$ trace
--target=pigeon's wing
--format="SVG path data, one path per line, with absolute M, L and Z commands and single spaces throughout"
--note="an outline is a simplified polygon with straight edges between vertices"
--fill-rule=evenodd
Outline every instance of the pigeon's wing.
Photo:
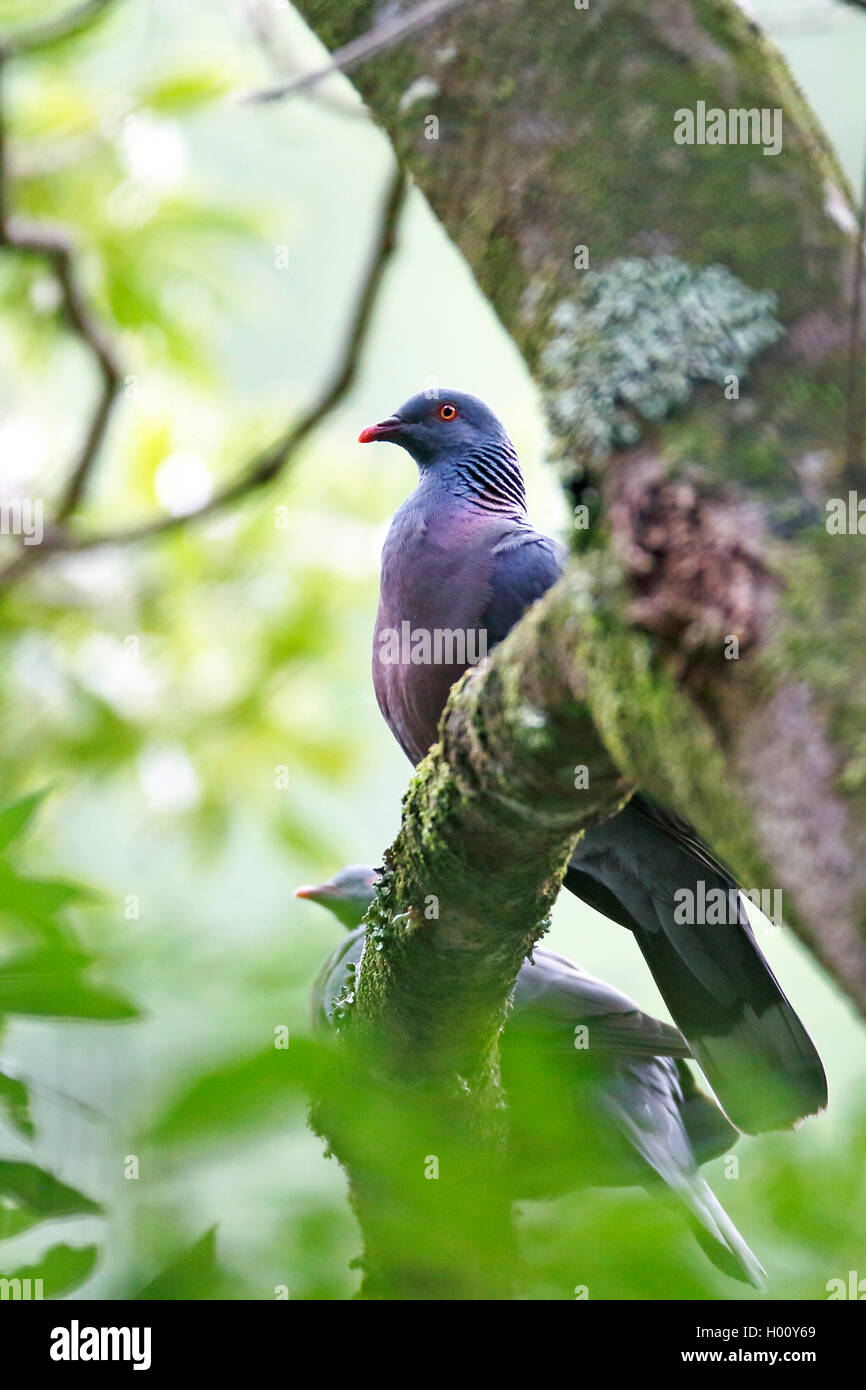
M 326 960 L 320 970 L 312 987 L 310 1003 L 312 1024 L 315 1030 L 321 1031 L 333 1024 L 335 1003 L 342 993 L 351 989 L 354 976 L 350 967 L 357 967 L 363 953 L 366 929 L 362 925 L 344 938 Z
M 530 960 L 524 963 L 518 978 L 509 1025 L 544 1035 L 549 1045 L 558 1049 L 573 1050 L 578 1047 L 587 1052 L 610 1055 L 663 1055 L 685 1059 L 691 1055 L 688 1045 L 677 1029 L 642 1012 L 634 1001 L 608 984 L 588 974 L 566 958 L 538 947 Z M 586 1029 L 579 1036 L 577 1028 Z
M 704 865 L 713 877 L 714 884 L 723 880 L 730 885 L 736 884 L 732 872 L 720 861 L 700 838 L 690 823 L 673 811 L 640 792 L 636 792 L 628 802 L 629 814 L 638 816 L 667 838 L 678 842 L 689 858 Z M 640 925 L 621 899 L 606 883 L 581 867 L 582 854 L 579 847 L 570 865 L 565 884 L 569 890 L 607 917 L 632 931 L 639 931 Z M 597 835 L 590 831 L 587 836 L 590 849 L 606 832 L 602 831 Z
M 689 1066 L 686 1061 L 678 1060 L 677 1067 L 682 1098 L 680 1112 L 691 1146 L 699 1165 L 718 1157 L 730 1150 L 740 1137 L 739 1132 L 727 1119 L 715 1101 L 701 1091 Z
M 487 631 L 488 650 L 503 639 L 529 606 L 540 598 L 561 577 L 565 554 L 564 548 L 552 539 L 536 531 L 527 523 L 516 522 L 503 531 L 491 550 L 492 563 L 489 600 L 482 619 L 482 625 Z
M 790 1126 L 827 1104 L 826 1078 L 817 1051 L 758 948 L 736 881 L 686 822 L 646 796 L 638 795 L 613 817 L 588 830 L 577 846 L 564 882 L 576 894 L 632 930 L 669 1009 L 735 1126 L 749 1133 Z M 682 922 L 682 890 L 692 892 L 695 903 L 717 889 L 732 909 L 719 924 Z
M 720 861 L 687 820 L 674 811 L 642 793 L 636 792 L 629 801 L 631 808 L 647 821 L 661 829 L 671 838 L 677 840 L 692 857 L 698 860 L 720 878 L 728 880 L 732 884 L 736 881 L 730 868 Z

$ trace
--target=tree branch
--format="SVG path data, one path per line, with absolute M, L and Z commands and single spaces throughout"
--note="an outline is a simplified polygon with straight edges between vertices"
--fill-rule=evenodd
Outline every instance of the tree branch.
M 96 21 L 115 0 L 88 0 L 58 18 L 0 39 L 0 247 L 41 258 L 53 271 L 59 284 L 63 309 L 69 327 L 94 359 L 102 383 L 84 438 L 56 508 L 55 524 L 62 523 L 78 508 L 107 430 L 123 372 L 118 351 L 106 329 L 94 313 L 85 294 L 76 245 L 64 229 L 12 218 L 9 208 L 9 177 L 6 120 L 2 99 L 6 64 L 12 58 L 37 51 L 82 31 Z M 24 549 L 0 575 L 7 578 L 24 563 L 32 563 L 33 548 Z
M 84 294 L 77 262 L 75 245 L 64 230 L 7 218 L 0 227 L 0 243 L 13 250 L 40 257 L 53 269 L 61 289 L 62 303 L 69 326 L 90 351 L 96 363 L 101 379 L 100 392 L 82 444 L 57 506 L 54 522 L 60 525 L 74 512 L 83 498 L 90 473 L 105 435 L 123 371 L 116 347 L 105 328 L 93 313 Z
M 456 685 L 441 723 L 441 740 L 417 769 L 406 795 L 400 832 L 389 852 L 368 919 L 367 943 L 352 1002 L 346 1006 L 340 1032 L 341 1069 L 327 1078 L 314 1121 L 347 1170 L 365 1244 L 365 1298 L 507 1298 L 514 1269 L 507 1188 L 500 1167 L 505 1137 L 505 1100 L 500 1083 L 498 1050 L 506 1003 L 524 959 L 543 932 L 579 831 L 613 812 L 629 789 L 601 736 L 592 709 L 592 682 L 585 659 L 595 618 L 588 603 L 585 574 L 573 571 L 528 613 L 487 662 Z M 576 791 L 573 769 L 578 762 L 589 767 L 588 787 Z M 425 1182 L 422 1165 L 434 1157 L 438 1165 L 437 1182 Z
M 848 359 L 845 394 L 846 402 L 846 466 L 851 482 L 855 485 L 862 480 L 864 445 L 864 397 L 866 390 L 864 379 L 864 359 L 866 355 L 866 346 L 861 342 L 866 270 L 866 159 L 864 165 L 857 222 L 857 234 L 849 324 Z
M 370 260 L 348 328 L 345 345 L 329 383 L 307 411 L 272 444 L 253 459 L 236 478 L 195 511 L 177 516 L 159 517 L 136 526 L 92 535 L 74 535 L 63 529 L 47 530 L 41 546 L 24 549 L 0 574 L 0 583 L 17 573 L 21 566 L 44 560 L 53 554 L 83 551 L 107 545 L 125 545 L 169 532 L 222 509 L 269 483 L 279 474 L 311 433 L 347 394 L 355 380 L 372 321 L 380 287 L 396 246 L 396 232 L 407 186 L 404 174 L 397 167 L 389 183 L 380 222 Z
M 273 102 L 311 87 L 335 71 L 348 72 L 375 55 L 388 51 L 411 35 L 420 33 L 454 10 L 466 4 L 470 0 L 423 0 L 409 11 L 384 21 L 335 51 L 327 64 L 321 68 L 284 79 L 270 86 L 240 94 L 237 99 L 242 104 L 261 104 Z
M 259 47 L 283 81 L 290 82 L 299 76 L 296 63 L 292 62 L 280 41 L 278 26 L 281 15 L 268 0 L 245 0 L 244 10 L 248 25 Z M 343 117 L 355 120 L 366 120 L 367 116 L 362 105 L 352 98 L 348 99 L 314 90 L 309 93 L 313 99 L 329 110 Z

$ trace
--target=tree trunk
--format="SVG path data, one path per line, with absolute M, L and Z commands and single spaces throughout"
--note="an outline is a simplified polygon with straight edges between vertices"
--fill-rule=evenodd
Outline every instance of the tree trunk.
M 589 498 L 591 545 L 610 548 L 625 578 L 622 611 L 637 632 L 625 666 L 610 667 L 606 700 L 622 734 L 623 772 L 673 799 L 747 879 L 757 861 L 767 865 L 761 886 L 783 888 L 787 920 L 866 1012 L 866 749 L 864 745 L 864 546 L 859 535 L 828 534 L 826 502 L 864 484 L 862 415 L 846 404 L 856 239 L 848 189 L 828 144 L 776 51 L 734 5 L 722 0 L 592 0 L 584 11 L 555 0 L 478 0 L 360 67 L 354 79 L 522 351 L 548 402 L 564 478 L 579 504 Z M 677 384 L 644 369 L 648 312 L 677 293 L 677 274 L 651 294 L 654 259 L 662 254 L 695 269 L 723 264 L 740 284 L 680 283 L 703 294 L 710 328 L 749 372 L 738 399 L 726 399 L 723 372 L 704 384 L 696 357 L 689 375 L 690 400 L 677 406 Z M 675 144 L 676 111 L 706 107 L 782 110 L 783 150 L 767 156 L 759 145 Z M 679 734 L 686 706 L 709 721 L 736 793 L 720 786 L 716 810 L 701 803 L 694 763 L 703 753 Z M 298 8 L 330 48 L 343 44 L 375 23 L 376 5 L 299 0 Z M 601 271 L 608 299 L 620 293 L 620 337 L 634 331 L 636 361 L 609 354 L 609 326 L 592 317 Z M 643 372 L 641 400 L 657 424 L 627 407 L 624 393 Z M 616 388 L 615 421 L 597 394 L 606 370 Z M 629 687 L 633 665 L 647 662 L 641 692 Z M 739 290 L 776 294 L 774 312 Z M 574 268 L 576 245 L 588 248 L 589 272 Z M 783 329 L 774 345 L 762 351 L 774 318 Z M 418 101 L 402 100 L 423 77 L 429 82 Z M 726 658 L 727 637 L 738 638 L 739 659 Z M 659 697 L 651 712 L 643 702 L 651 687 Z M 438 118 L 438 139 L 430 139 L 429 114 Z M 606 449 L 638 432 L 630 448 Z M 862 358 L 857 364 L 856 390 L 863 392 Z M 575 403 L 591 421 L 570 419 Z M 569 358 L 570 335 L 583 367 Z M 733 817 L 720 803 L 737 798 Z
M 506 994 L 555 894 L 556 878 L 576 829 L 611 810 L 623 785 L 640 785 L 688 816 L 748 888 L 782 889 L 786 920 L 866 1014 L 866 680 L 861 639 L 866 611 L 864 540 L 831 525 L 827 503 L 863 488 L 863 364 L 853 306 L 858 237 L 850 196 L 831 150 L 776 52 L 728 0 L 590 0 L 586 11 L 557 0 L 475 0 L 356 69 L 357 84 L 523 354 L 544 395 L 563 482 L 574 502 L 579 573 L 543 611 L 552 650 L 565 654 L 573 622 L 580 631 L 563 710 L 556 690 L 562 669 L 536 649 L 533 676 L 521 671 L 522 636 L 452 697 L 443 750 L 417 774 L 378 914 L 418 910 L 424 893 L 441 896 L 440 922 L 385 930 L 381 952 L 364 960 L 352 1024 L 384 1035 L 404 1084 L 424 1073 L 486 1078 L 465 1103 L 476 1128 L 496 1089 L 495 1039 Z M 483 781 L 474 781 L 473 720 L 505 671 L 517 689 L 532 681 L 531 708 L 564 739 L 551 762 L 506 720 L 502 739 L 485 745 Z M 375 4 L 298 0 L 298 8 L 329 47 L 338 47 L 376 23 Z M 590 764 L 593 798 L 573 805 L 576 818 L 539 827 L 530 813 L 575 763 Z M 725 113 L 724 132 L 757 134 L 762 143 L 681 143 L 691 111 L 696 138 L 715 107 Z M 729 111 L 767 112 L 756 127 Z

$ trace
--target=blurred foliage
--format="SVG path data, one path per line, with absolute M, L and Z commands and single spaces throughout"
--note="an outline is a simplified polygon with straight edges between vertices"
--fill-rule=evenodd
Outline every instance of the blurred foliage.
M 293 1041 L 289 1050 L 255 1053 L 197 1077 L 189 1088 L 170 1099 L 150 1134 L 171 1163 L 196 1172 L 206 1155 L 239 1148 L 269 1131 L 278 1137 L 305 1095 L 315 1095 L 319 1107 L 339 1107 L 344 1145 L 374 1164 L 378 1155 L 388 1154 L 388 1205 L 393 1214 L 394 1238 L 402 1249 L 430 1248 L 430 1230 L 413 1231 L 413 1219 L 428 1220 L 427 1204 L 418 1202 L 419 1187 L 434 1187 L 449 1216 L 435 1227 L 438 1240 L 470 1217 L 460 1215 L 462 1198 L 477 1200 L 477 1189 L 442 1170 L 435 1185 L 424 1177 L 430 1118 L 421 1097 L 410 1130 L 417 1140 L 402 1172 L 393 1155 L 406 1138 L 407 1097 L 392 1098 L 368 1083 L 366 1069 L 338 1067 L 331 1039 Z M 769 1298 L 819 1300 L 827 1296 L 827 1282 L 861 1266 L 866 1225 L 866 1111 L 859 1112 L 833 1138 L 807 1128 L 798 1134 L 741 1140 L 734 1154 L 703 1169 L 718 1197 L 769 1270 Z M 582 1189 L 553 1201 L 519 1201 L 517 1296 L 524 1299 L 572 1299 L 585 1286 L 590 1299 L 761 1299 L 763 1295 L 722 1275 L 705 1259 L 686 1225 L 682 1208 L 670 1194 L 619 1189 Z M 340 1297 L 340 1270 L 332 1265 L 323 1281 L 322 1267 L 348 1237 L 358 1243 L 350 1218 L 322 1210 L 307 1217 L 322 1244 L 313 1262 L 310 1249 L 302 1249 L 294 1265 L 291 1298 Z M 538 1086 L 537 1132 L 543 1137 L 550 1127 L 545 1086 Z M 581 1135 L 573 1133 L 575 1171 L 582 1165 Z M 242 1296 L 271 1297 L 271 1289 L 261 1288 Z M 568 1152 L 561 1154 L 559 1179 L 568 1167 Z M 492 1209 L 496 1194 L 491 1186 L 486 1192 Z M 450 1155 L 459 1172 L 459 1151 Z M 477 1161 L 466 1151 L 463 1162 Z
M 63 915 L 71 904 L 92 898 L 92 894 L 72 883 L 33 878 L 15 871 L 7 861 L 33 817 L 42 799 L 37 793 L 0 807 L 0 986 L 0 1037 L 6 1014 L 41 1015 L 56 1019 L 115 1019 L 136 1017 L 136 1011 L 121 994 L 93 983 L 86 973 L 99 963 L 78 945 Z M 0 1157 L 0 1242 L 42 1223 L 75 1216 L 102 1214 L 102 1206 L 37 1165 Z M 48 1296 L 66 1292 L 85 1281 L 96 1263 L 96 1250 L 55 1246 L 46 1251 L 37 1265 L 16 1270 L 9 1278 L 41 1278 Z M 3 1070 L 3 1050 L 0 1042 L 0 1104 L 11 1128 L 27 1142 L 35 1139 L 28 1087 L 21 1079 Z
M 275 486 L 230 511 L 145 544 L 65 556 L 0 594 L 0 1093 L 0 1268 L 7 1277 L 43 1277 L 46 1296 L 177 1298 L 348 1298 L 357 1290 L 359 1239 L 341 1171 L 306 1125 L 307 1101 L 333 1074 L 331 1042 L 308 1038 L 308 988 L 338 929 L 289 896 L 298 880 L 380 852 L 394 829 L 406 770 L 377 717 L 367 679 L 379 536 L 410 475 L 350 450 L 358 430 L 440 371 L 509 401 L 524 456 L 541 446 L 526 421 L 531 393 L 464 268 L 415 205 L 399 272 L 401 295 L 384 305 L 363 399 L 318 436 Z M 367 120 L 329 108 L 327 96 L 243 114 L 230 94 L 274 76 L 275 54 L 249 30 L 250 5 L 270 23 L 284 12 L 265 0 L 116 0 L 81 34 L 9 62 L 4 83 L 14 213 L 65 225 L 76 240 L 87 293 L 126 364 L 118 405 L 76 527 L 112 530 L 193 507 L 284 428 L 313 397 L 334 360 L 380 203 L 388 159 Z M 771 1275 L 771 1296 L 823 1298 L 827 1280 L 858 1266 L 866 1240 L 866 1121 L 843 1111 L 834 1129 L 741 1144 L 739 1182 L 714 1165 L 709 1180 Z M 708 1265 L 675 1212 L 631 1190 L 521 1204 L 519 1296 L 570 1299 L 580 1283 L 596 1298 L 750 1297 Z M 57 284 L 38 259 L 3 252 L 0 268 L 0 497 L 58 497 L 96 389 L 91 362 L 61 320 Z M 0 33 L 35 23 L 33 0 L 0 0 Z M 359 1092 L 357 1118 L 385 1146 L 396 1126 L 386 1109 L 373 1115 Z M 863 1036 L 835 1010 L 827 1027 L 853 1047 Z M 296 57 L 307 41 L 290 25 L 275 48 Z M 66 11 L 65 0 L 38 6 L 39 22 Z M 425 332 L 406 334 L 407 296 Z M 61 1218 L 72 1244 L 52 1244 Z
M 212 1228 L 174 1260 L 142 1289 L 135 1294 L 136 1300 L 178 1300 L 229 1299 L 244 1296 L 238 1280 L 221 1272 L 217 1261 L 216 1230 Z
M 304 1019 L 308 984 L 328 936 L 288 955 L 283 938 L 249 939 L 230 975 L 232 998 L 222 996 L 228 938 L 199 931 L 211 882 L 215 912 L 230 912 L 241 942 L 251 894 L 260 895 L 253 938 L 276 921 L 295 875 L 279 856 L 324 865 L 332 855 L 332 819 L 318 786 L 339 788 L 365 760 L 359 741 L 356 672 L 367 638 L 363 612 L 371 591 L 381 504 L 368 480 L 328 477 L 307 460 L 296 476 L 225 515 L 144 546 L 65 557 L 0 595 L 0 786 L 10 803 L 0 809 L 0 1013 L 9 1014 L 8 1071 L 0 1052 L 0 1129 L 13 1167 L 31 1143 L 96 1196 L 62 1212 L 50 1207 L 51 1175 L 43 1169 L 33 1207 L 10 1188 L 0 1191 L 9 1239 L 62 1214 L 88 1241 L 103 1207 L 112 1226 L 110 1248 L 42 1248 L 38 1268 L 56 1294 L 86 1280 L 94 1270 L 109 1291 L 206 1287 L 243 1297 L 244 1280 L 213 1271 L 202 1249 L 177 1271 L 189 1206 L 172 1174 L 147 1168 L 151 1139 L 140 1133 L 141 1186 L 125 1173 L 130 1134 L 159 1089 L 227 1054 L 223 1100 L 261 1096 L 261 1078 L 236 1060 L 264 1017 Z M 124 382 L 76 527 L 112 530 L 194 507 L 288 425 L 314 390 L 298 387 L 299 329 L 283 354 L 269 327 L 270 381 L 250 383 L 242 340 L 256 347 L 277 290 L 295 283 L 276 263 L 300 218 L 291 188 L 261 178 L 247 196 L 236 195 L 248 155 L 230 148 L 240 118 L 226 98 L 267 71 L 242 8 L 116 0 L 79 34 L 9 61 L 4 74 L 11 213 L 66 228 L 75 241 L 86 295 L 124 363 Z M 89 355 L 65 324 L 52 271 L 35 256 L 0 254 L 0 498 L 58 496 L 85 426 L 96 385 Z M 39 7 L 0 0 L 0 33 L 12 35 L 67 12 L 64 2 Z M 83 859 L 107 891 L 97 894 L 44 867 Z M 137 1015 L 120 980 L 144 1000 L 143 1042 L 105 1030 Z M 22 794 L 36 784 L 56 789 L 28 844 L 18 849 L 42 799 Z M 34 1246 L 4 1246 L 0 1269 L 28 1268 Z M 330 1214 L 345 1248 L 332 1279 L 347 1288 L 346 1218 Z M 297 1091 L 282 1121 L 303 1134 L 306 1102 Z M 150 1224 L 154 1205 L 164 1201 L 184 1208 L 168 1225 Z M 68 1047 L 60 1041 L 63 1018 L 80 1022 Z M 270 1097 L 265 1108 L 274 1122 L 286 1097 Z M 13 543 L 0 535 L 0 566 Z
M 97 1265 L 98 1253 L 96 1247 L 72 1247 L 62 1244 L 49 1248 L 37 1264 L 18 1267 L 5 1276 L 11 1280 L 42 1280 L 42 1298 L 59 1298 L 72 1293 L 84 1283 Z
M 170 48 L 158 69 L 134 65 L 134 51 L 148 6 L 111 5 L 87 32 L 11 62 L 7 74 L 13 212 L 73 230 L 93 307 L 119 346 L 126 368 L 110 468 L 100 469 L 84 522 L 88 529 L 113 528 L 165 513 L 158 475 L 171 464 L 184 509 L 190 469 L 201 471 L 208 489 L 230 476 L 291 418 L 291 407 L 252 409 L 233 390 L 220 349 L 227 324 L 243 322 L 251 311 L 249 289 L 273 279 L 275 247 L 265 239 L 263 208 L 215 193 L 190 165 L 197 123 L 240 83 L 241 66 L 222 43 L 209 63 L 198 49 L 182 63 Z M 310 677 L 312 664 L 337 644 L 331 616 L 339 610 L 341 587 L 325 557 L 306 545 L 303 556 L 274 504 L 249 507 L 161 545 L 156 555 L 113 553 L 66 562 L 25 589 L 3 597 L 0 645 L 6 736 L 0 745 L 0 783 L 9 787 L 26 771 L 105 777 L 140 754 L 157 776 L 167 748 L 184 774 L 202 838 L 225 829 L 229 803 L 273 790 L 273 767 L 263 763 L 263 750 L 279 744 L 282 762 L 327 775 L 341 773 L 352 756 L 350 741 L 339 736 L 344 695 Z M 0 386 L 0 495 L 56 493 L 83 421 L 82 404 L 92 391 L 80 348 L 63 328 L 53 276 L 36 257 L 6 253 L 0 260 L 2 323 L 11 335 L 18 386 L 22 367 L 30 373 L 31 392 L 11 396 L 12 360 Z M 322 847 L 285 797 L 277 832 L 312 853 Z M 320 732 L 312 716 L 323 699 L 335 706 L 327 733 Z M 0 27 L 26 20 L 20 6 L 2 3 Z M 130 70 L 131 82 L 115 82 L 115 64 Z M 40 437 L 57 422 L 51 449 Z M 293 551 L 294 574 L 286 573 L 286 550 Z

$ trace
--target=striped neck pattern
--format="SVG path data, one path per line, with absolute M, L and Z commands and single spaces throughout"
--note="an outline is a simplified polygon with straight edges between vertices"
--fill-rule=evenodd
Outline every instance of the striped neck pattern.
M 464 499 L 472 506 L 488 512 L 524 515 L 526 510 L 525 488 L 517 454 L 509 439 L 503 437 L 484 444 L 455 460 L 447 469 L 448 490 Z

